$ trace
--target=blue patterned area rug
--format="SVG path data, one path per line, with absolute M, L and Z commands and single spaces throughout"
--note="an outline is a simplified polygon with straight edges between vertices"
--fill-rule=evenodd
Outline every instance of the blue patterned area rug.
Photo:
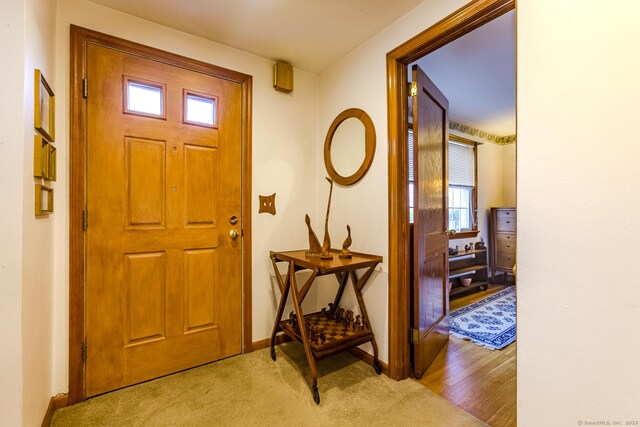
M 450 332 L 455 337 L 470 340 L 488 349 L 501 349 L 514 342 L 516 338 L 516 299 L 515 286 L 511 286 L 488 297 L 450 313 Z

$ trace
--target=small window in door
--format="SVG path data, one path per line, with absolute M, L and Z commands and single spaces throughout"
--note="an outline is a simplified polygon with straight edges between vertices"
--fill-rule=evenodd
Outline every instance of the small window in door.
M 217 127 L 217 123 L 216 119 L 217 113 L 217 97 L 200 94 L 185 90 L 184 93 L 184 123 L 200 126 L 215 128 Z
M 166 118 L 165 109 L 165 85 L 161 84 L 141 81 L 125 76 L 125 113 L 157 118 Z

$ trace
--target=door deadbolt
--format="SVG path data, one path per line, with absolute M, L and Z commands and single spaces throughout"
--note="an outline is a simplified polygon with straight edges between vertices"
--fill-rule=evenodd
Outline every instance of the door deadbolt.
M 236 225 L 238 222 L 238 217 L 234 215 L 235 216 L 231 216 L 229 221 L 231 225 Z

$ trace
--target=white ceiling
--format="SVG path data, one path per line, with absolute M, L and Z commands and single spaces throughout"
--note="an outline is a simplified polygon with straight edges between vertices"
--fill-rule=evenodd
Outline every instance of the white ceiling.
M 296 68 L 318 73 L 337 60 L 354 49 L 423 1 L 420 0 L 197 0 L 90 0 L 107 7 L 270 59 L 289 62 Z
M 516 133 L 515 54 L 515 11 L 511 11 L 419 60 L 418 64 L 449 100 L 450 118 L 483 131 L 499 136 L 508 136 Z

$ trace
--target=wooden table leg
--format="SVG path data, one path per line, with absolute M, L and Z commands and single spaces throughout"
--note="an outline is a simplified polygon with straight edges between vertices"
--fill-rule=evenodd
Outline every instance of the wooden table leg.
M 275 342 L 277 333 L 280 329 L 280 324 L 290 287 L 290 278 L 294 267 L 293 263 L 289 263 L 289 267 L 284 284 L 282 278 L 278 269 L 276 261 L 272 257 L 272 262 L 274 267 L 277 280 L 282 293 L 280 300 L 270 341 L 271 355 L 272 360 L 276 361 Z
M 317 370 L 314 357 L 312 353 L 306 330 L 306 324 L 301 306 L 301 300 L 299 300 L 298 289 L 295 277 L 295 272 L 292 267 L 289 271 L 289 281 L 291 285 L 291 291 L 293 299 L 294 307 L 297 318 L 299 330 L 308 364 L 310 368 L 312 376 L 313 393 L 314 401 L 319 405 L 320 399 L 317 386 L 318 378 Z M 313 273 L 310 279 L 315 281 L 316 272 Z
M 371 329 L 371 324 L 367 313 L 361 291 L 375 269 L 376 265 L 372 265 L 359 280 L 355 271 L 350 271 L 352 285 L 356 296 L 361 314 Z M 382 368 L 379 362 L 378 355 L 378 348 L 375 340 L 375 336 L 371 337 L 371 342 L 374 353 L 374 362 L 373 366 L 375 371 L 378 375 L 382 372 Z

